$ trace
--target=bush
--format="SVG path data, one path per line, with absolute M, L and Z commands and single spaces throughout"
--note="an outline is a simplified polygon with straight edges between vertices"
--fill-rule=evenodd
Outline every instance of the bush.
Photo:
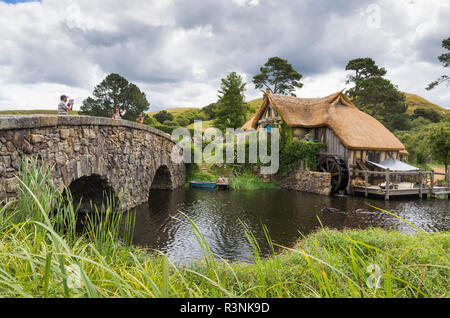
M 174 121 L 176 122 L 178 126 L 180 126 L 184 127 L 189 125 L 190 124 L 189 119 L 186 118 L 182 116 L 176 116 Z
M 178 128 L 185 128 L 187 127 L 182 127 L 175 125 L 177 126 L 159 125 L 155 125 L 154 128 L 162 131 L 169 134 L 172 134 L 173 131 Z M 189 129 L 191 136 L 194 136 L 194 131 L 193 129 Z
M 415 109 L 413 114 L 412 117 L 415 118 L 422 117 L 431 121 L 435 123 L 441 121 L 442 117 L 436 110 L 432 109 L 416 108 L 418 109 Z
M 167 126 L 176 127 L 174 126 L 179 126 L 177 123 L 177 122 L 171 120 L 168 120 L 164 121 L 163 125 Z
M 296 163 L 301 160 L 304 161 L 306 167 L 312 170 L 316 170 L 317 157 L 320 151 L 326 147 L 326 143 L 318 143 L 309 141 L 300 140 L 294 141 L 288 144 L 281 150 L 280 155 L 280 173 L 282 174 L 290 171 L 290 166 L 294 163 Z
M 170 121 L 174 119 L 173 115 L 170 113 L 164 110 L 157 113 L 153 116 L 158 122 L 162 124 L 163 123 L 168 120 Z
M 149 126 L 153 126 L 161 124 L 152 116 L 147 115 L 149 114 L 144 114 L 144 124 Z

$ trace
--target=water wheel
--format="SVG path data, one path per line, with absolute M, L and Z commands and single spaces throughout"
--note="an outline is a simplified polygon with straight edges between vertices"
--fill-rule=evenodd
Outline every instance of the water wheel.
M 327 172 L 331 174 L 331 188 L 332 193 L 335 193 L 346 188 L 348 181 L 348 170 L 346 165 L 343 160 L 336 156 L 328 156 L 326 157 L 322 157 L 319 161 L 318 167 L 319 171 L 323 172 Z

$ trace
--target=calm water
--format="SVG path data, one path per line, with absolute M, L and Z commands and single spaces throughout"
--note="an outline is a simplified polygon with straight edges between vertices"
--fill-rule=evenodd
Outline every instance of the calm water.
M 270 253 L 261 224 L 266 225 L 274 243 L 291 248 L 302 234 L 306 235 L 320 227 L 319 218 L 324 226 L 336 229 L 378 227 L 389 228 L 404 232 L 414 233 L 414 230 L 394 217 L 368 207 L 371 204 L 391 211 L 424 230 L 429 232 L 450 230 L 450 200 L 406 200 L 386 202 L 383 200 L 341 196 L 328 197 L 283 190 L 245 191 L 211 191 L 182 188 L 175 191 L 151 191 L 149 204 L 137 208 L 134 241 L 136 245 L 166 252 L 173 261 L 184 262 L 202 258 L 202 251 L 186 218 L 176 211 L 182 211 L 195 222 L 208 243 L 213 253 L 230 260 L 250 261 L 251 246 L 247 240 L 241 222 L 245 223 L 258 240 L 265 255 Z M 328 213 L 320 211 L 326 206 L 339 209 L 339 212 Z

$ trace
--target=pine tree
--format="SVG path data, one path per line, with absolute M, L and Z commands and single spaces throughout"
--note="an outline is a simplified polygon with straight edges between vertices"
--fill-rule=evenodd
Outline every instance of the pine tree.
M 219 100 L 218 107 L 215 111 L 216 117 L 214 121 L 214 127 L 224 130 L 227 128 L 237 128 L 242 127 L 246 120 L 246 116 L 249 111 L 249 107 L 245 102 L 245 97 L 244 95 L 246 83 L 243 82 L 242 77 L 235 72 L 231 72 L 227 77 L 222 79 L 221 89 L 219 91 Z

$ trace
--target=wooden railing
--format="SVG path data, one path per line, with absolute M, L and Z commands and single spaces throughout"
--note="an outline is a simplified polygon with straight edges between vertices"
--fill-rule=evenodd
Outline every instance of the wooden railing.
M 427 189 L 431 195 L 435 194 L 435 186 L 434 179 L 436 175 L 440 175 L 445 176 L 446 186 L 447 190 L 446 193 L 450 191 L 450 169 L 443 173 L 432 171 L 391 171 L 389 168 L 385 171 L 377 171 L 363 170 L 355 169 L 355 167 L 350 166 L 349 171 L 349 178 L 347 190 L 349 194 L 352 190 L 352 182 L 353 176 L 357 176 L 364 175 L 365 191 L 365 197 L 368 197 L 369 181 L 369 175 L 379 175 L 384 176 L 385 180 L 385 199 L 389 200 L 391 193 L 390 185 L 391 183 L 391 177 L 396 176 L 403 176 L 407 175 L 412 176 L 417 176 L 419 179 L 419 190 L 418 194 L 421 199 Z M 429 174 L 430 178 L 430 186 L 428 189 L 424 186 L 424 181 Z M 449 196 L 450 199 L 450 193 Z

